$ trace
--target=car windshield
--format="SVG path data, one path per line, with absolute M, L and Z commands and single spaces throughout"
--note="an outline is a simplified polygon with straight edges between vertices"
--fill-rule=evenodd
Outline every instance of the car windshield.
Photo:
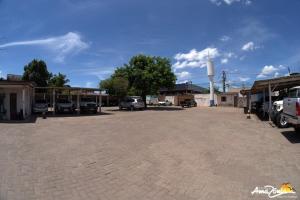
M 39 104 L 43 104 L 47 103 L 46 100 L 40 99 L 38 100 L 36 100 L 35 103 Z
M 65 99 L 58 99 L 58 101 L 56 102 L 61 103 L 71 103 L 69 100 Z
M 93 102 L 95 101 L 91 98 L 81 98 L 81 101 L 84 102 Z

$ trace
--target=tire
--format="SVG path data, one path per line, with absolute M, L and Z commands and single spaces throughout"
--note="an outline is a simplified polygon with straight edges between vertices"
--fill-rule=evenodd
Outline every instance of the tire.
M 280 128 L 288 128 L 289 125 L 288 124 L 285 119 L 282 115 L 281 113 L 278 113 L 276 117 L 276 125 Z
M 300 134 L 300 127 L 294 127 L 296 133 Z

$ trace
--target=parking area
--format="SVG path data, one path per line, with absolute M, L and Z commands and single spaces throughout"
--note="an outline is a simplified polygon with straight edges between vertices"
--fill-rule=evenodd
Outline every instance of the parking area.
M 251 195 L 252 191 L 257 187 L 268 185 L 279 187 L 283 183 L 290 182 L 299 194 L 300 188 L 300 135 L 296 135 L 292 129 L 283 129 L 273 128 L 266 122 L 262 122 L 253 118 L 249 120 L 240 109 L 228 108 L 211 108 L 201 107 L 186 109 L 182 109 L 178 107 L 160 107 L 142 111 L 120 111 L 116 108 L 104 108 L 102 115 L 63 117 L 50 117 L 46 119 L 38 118 L 32 123 L 0 123 L 0 199 L 65 199 L 126 199 L 130 200 L 137 199 L 181 199 L 189 200 L 208 199 L 269 199 L 263 195 Z

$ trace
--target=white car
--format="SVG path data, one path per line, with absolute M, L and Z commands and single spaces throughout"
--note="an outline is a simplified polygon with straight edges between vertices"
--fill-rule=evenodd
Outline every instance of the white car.
M 158 104 L 160 106 L 171 106 L 172 104 L 173 103 L 167 100 L 164 101 L 159 101 Z

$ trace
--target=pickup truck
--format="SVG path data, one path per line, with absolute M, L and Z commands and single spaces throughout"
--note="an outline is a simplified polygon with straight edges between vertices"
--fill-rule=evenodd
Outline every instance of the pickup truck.
M 275 101 L 273 104 L 270 115 L 271 119 L 274 123 L 276 125 L 280 128 L 285 128 L 289 127 L 289 124 L 287 122 L 285 116 L 284 118 L 282 114 L 283 110 L 283 100 L 278 100 L 280 101 Z
M 283 104 L 283 117 L 285 117 L 286 121 L 294 127 L 296 132 L 299 133 L 300 133 L 300 86 L 296 86 L 298 87 L 294 87 L 289 90 L 288 97 L 284 99 Z

